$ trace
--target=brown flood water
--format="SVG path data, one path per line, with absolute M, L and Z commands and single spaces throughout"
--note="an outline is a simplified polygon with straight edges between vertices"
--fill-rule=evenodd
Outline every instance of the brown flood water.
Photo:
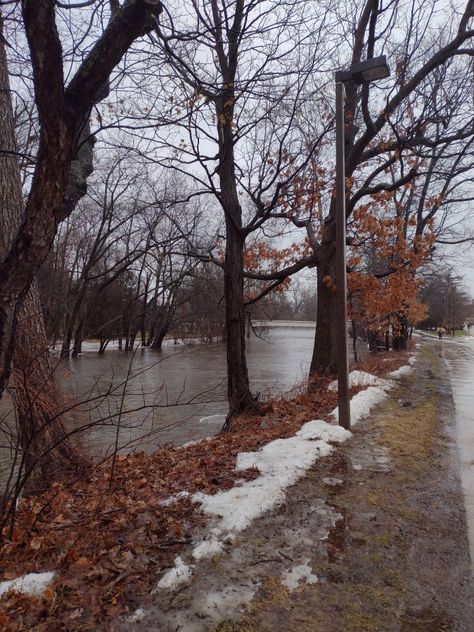
M 83 353 L 77 358 L 58 362 L 56 370 L 57 379 L 70 399 L 72 408 L 65 415 L 70 428 L 91 426 L 80 433 L 81 441 L 90 452 L 97 456 L 109 455 L 116 443 L 122 452 L 137 450 L 153 451 L 162 444 L 180 445 L 216 434 L 222 426 L 227 411 L 225 367 L 225 345 L 221 342 L 207 344 L 175 345 L 169 340 L 160 352 L 139 348 L 133 353 L 125 353 L 111 346 L 99 357 L 95 343 L 85 343 Z M 287 323 L 281 321 L 272 326 L 258 329 L 262 339 L 254 335 L 247 341 L 247 356 L 252 390 L 264 399 L 272 395 L 287 393 L 306 379 L 311 358 L 315 328 L 314 323 Z M 8 469 L 9 455 L 2 447 L 2 469 Z M 6 414 L 6 402 L 2 402 L 1 413 Z M 365 344 L 360 343 L 361 351 L 365 352 Z

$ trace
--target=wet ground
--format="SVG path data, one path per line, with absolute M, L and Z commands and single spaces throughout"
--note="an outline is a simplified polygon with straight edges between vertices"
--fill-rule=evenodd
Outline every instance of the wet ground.
M 288 490 L 286 501 L 279 509 L 258 519 L 217 557 L 199 563 L 190 585 L 175 591 L 161 591 L 143 602 L 145 617 L 138 623 L 122 622 L 121 631 L 202 632 L 365 632 L 474 632 L 474 613 L 466 523 L 455 438 L 456 431 L 453 402 L 440 355 L 427 344 L 420 350 L 414 376 L 405 380 L 371 418 L 357 426 L 352 439 L 316 464 L 304 479 Z M 302 573 L 308 581 L 296 581 Z
M 445 361 L 448 371 L 456 413 L 456 426 L 457 430 L 456 437 L 459 449 L 461 465 L 461 475 L 466 507 L 471 556 L 474 561 L 474 336 L 465 340 L 453 341 L 447 338 L 440 342 L 432 343 L 432 347 L 435 353 Z M 474 574 L 474 563 L 472 569 Z

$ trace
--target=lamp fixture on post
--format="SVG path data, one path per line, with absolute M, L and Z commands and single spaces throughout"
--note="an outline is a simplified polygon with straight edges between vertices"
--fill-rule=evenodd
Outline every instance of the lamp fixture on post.
M 391 73 L 384 55 L 361 62 L 356 63 L 345 70 L 340 70 L 335 73 L 336 92 L 336 197 L 336 314 L 337 352 L 338 394 L 338 424 L 349 430 L 351 425 L 349 395 L 348 355 L 347 308 L 346 240 L 345 148 L 344 96 L 345 96 L 344 84 L 349 81 L 353 81 L 359 85 L 388 77 Z

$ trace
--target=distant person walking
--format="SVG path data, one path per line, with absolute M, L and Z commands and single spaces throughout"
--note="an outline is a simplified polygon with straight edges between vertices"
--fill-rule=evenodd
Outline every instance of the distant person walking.
M 445 332 L 445 329 L 442 327 L 438 327 L 437 330 L 437 332 L 439 340 L 442 340 L 443 336 Z

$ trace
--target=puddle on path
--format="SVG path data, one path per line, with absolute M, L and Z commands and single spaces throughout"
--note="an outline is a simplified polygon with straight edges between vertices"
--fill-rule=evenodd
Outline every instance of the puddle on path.
M 443 358 L 449 370 L 449 374 L 456 413 L 457 441 L 461 465 L 461 475 L 466 507 L 471 558 L 471 569 L 474 575 L 474 387 L 474 338 L 467 340 L 464 344 L 450 345 L 444 345 L 436 342 L 436 353 Z

